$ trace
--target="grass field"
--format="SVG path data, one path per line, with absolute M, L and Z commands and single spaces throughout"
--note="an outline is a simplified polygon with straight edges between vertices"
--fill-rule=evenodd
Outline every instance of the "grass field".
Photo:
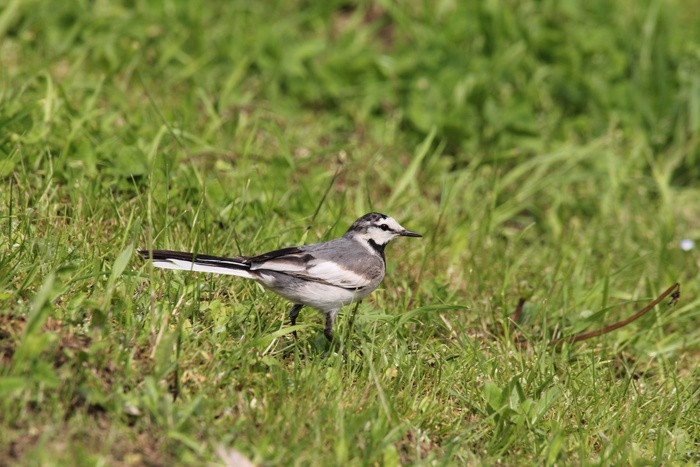
M 682 239 L 700 242 L 700 14 L 691 0 L 533 1 L 270 2 L 157 0 L 67 1 L 2 0 L 0 12 L 0 465 L 234 465 L 237 452 L 257 465 L 676 465 L 700 463 L 700 251 L 680 249 Z M 337 237 L 360 215 L 376 210 L 390 215 L 425 238 L 397 240 L 387 248 L 388 272 L 383 285 L 356 309 L 343 309 L 335 329 L 343 352 L 329 352 L 319 314 L 303 309 L 294 340 L 285 301 L 244 279 L 152 269 L 137 257 L 136 248 L 186 250 L 223 255 L 250 254 Z M 674 307 L 666 300 L 636 322 L 596 339 L 552 349 L 550 339 L 598 329 L 630 316 L 675 282 L 681 282 L 682 297 Z M 520 297 L 527 299 L 517 323 L 510 321 Z

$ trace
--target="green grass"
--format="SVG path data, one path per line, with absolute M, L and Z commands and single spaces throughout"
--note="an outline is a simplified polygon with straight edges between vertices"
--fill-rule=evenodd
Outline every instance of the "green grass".
M 223 463 L 221 451 L 236 450 L 259 465 L 590 465 L 674 465 L 700 462 L 700 319 L 699 250 L 681 251 L 680 239 L 700 240 L 700 17 L 691 1 L 288 2 L 72 1 L 4 0 L 0 12 L 0 465 L 197 465 Z M 351 328 L 353 309 L 342 311 L 336 330 L 346 355 L 328 354 L 320 316 L 306 308 L 299 317 L 299 340 L 292 339 L 285 301 L 242 279 L 154 270 L 136 257 L 135 248 L 152 247 L 222 254 L 248 254 L 340 236 L 354 219 L 371 210 L 385 212 L 425 238 L 398 240 L 387 249 L 388 273 L 382 287 L 360 305 Z M 597 329 L 630 315 L 678 280 L 683 294 L 675 308 L 663 303 L 640 320 L 613 333 L 556 351 L 546 345 L 552 337 Z M 530 297 L 513 331 L 509 319 L 521 295 Z

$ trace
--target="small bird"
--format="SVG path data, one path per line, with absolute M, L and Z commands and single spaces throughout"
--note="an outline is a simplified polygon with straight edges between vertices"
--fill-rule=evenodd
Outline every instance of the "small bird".
M 152 260 L 154 266 L 161 268 L 233 275 L 252 279 L 290 301 L 293 305 L 289 313 L 291 324 L 295 325 L 300 311 L 305 305 L 324 313 L 326 318 L 324 334 L 329 341 L 333 342 L 333 325 L 339 311 L 343 306 L 360 301 L 377 288 L 385 277 L 386 265 L 384 250 L 387 244 L 398 236 L 413 237 L 422 237 L 422 235 L 404 228 L 395 220 L 387 215 L 371 212 L 357 219 L 342 237 L 325 242 L 310 245 L 285 248 L 255 256 L 241 256 L 230 258 L 164 250 L 138 250 L 143 257 Z

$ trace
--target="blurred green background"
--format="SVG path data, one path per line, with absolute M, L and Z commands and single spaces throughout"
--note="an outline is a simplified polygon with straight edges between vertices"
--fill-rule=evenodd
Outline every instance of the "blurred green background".
M 678 183 L 689 183 L 698 177 L 698 132 L 700 120 L 698 53 L 698 13 L 691 2 L 573 1 L 510 2 L 308 2 L 212 2 L 205 6 L 185 2 L 63 2 L 50 5 L 29 1 L 6 1 L 0 24 L 2 35 L 4 153 L 13 153 L 12 133 L 35 136 L 67 163 L 78 150 L 67 153 L 66 145 L 89 145 L 94 159 L 81 162 L 88 168 L 109 169 L 117 175 L 143 175 L 148 168 L 137 163 L 148 154 L 138 144 L 139 138 L 153 140 L 149 125 L 158 119 L 148 99 L 154 99 L 164 119 L 182 132 L 192 151 L 203 146 L 219 151 L 239 146 L 245 124 L 264 111 L 283 120 L 326 117 L 327 146 L 350 149 L 355 139 L 366 138 L 389 145 L 414 146 L 435 128 L 445 156 L 455 168 L 476 162 L 515 166 L 530 156 L 611 136 L 676 166 Z M 68 125 L 68 115 L 79 113 L 85 120 L 68 142 L 48 129 Z M 298 139 L 319 137 L 311 131 Z M 80 130 L 91 132 L 92 142 Z
M 700 8 L 689 0 L 539 1 L 209 1 L 160 0 L 78 1 L 0 0 L 0 394 L 0 464 L 160 465 L 223 462 L 234 448 L 259 465 L 677 464 L 697 462 L 698 442 L 698 251 L 679 249 L 681 239 L 700 240 Z M 383 211 L 425 237 L 420 241 L 398 241 L 387 250 L 388 274 L 383 287 L 361 306 L 352 333 L 347 309 L 338 322 L 350 354 L 327 358 L 319 317 L 305 309 L 299 342 L 289 338 L 285 302 L 241 280 L 153 271 L 132 257 L 135 248 L 150 246 L 225 255 L 248 254 L 340 236 L 355 218 L 371 210 Z M 675 281 L 683 282 L 683 300 L 673 309 L 665 305 L 617 333 L 556 353 L 544 345 L 552 336 L 599 328 L 630 315 Z M 512 328 L 509 317 L 520 297 L 529 297 L 520 323 Z

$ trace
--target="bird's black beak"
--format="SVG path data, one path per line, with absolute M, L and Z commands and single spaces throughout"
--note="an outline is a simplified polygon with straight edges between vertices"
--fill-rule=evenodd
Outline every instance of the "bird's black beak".
M 422 237 L 422 235 L 416 232 L 415 232 L 408 230 L 403 230 L 400 234 L 401 236 L 414 237 Z

